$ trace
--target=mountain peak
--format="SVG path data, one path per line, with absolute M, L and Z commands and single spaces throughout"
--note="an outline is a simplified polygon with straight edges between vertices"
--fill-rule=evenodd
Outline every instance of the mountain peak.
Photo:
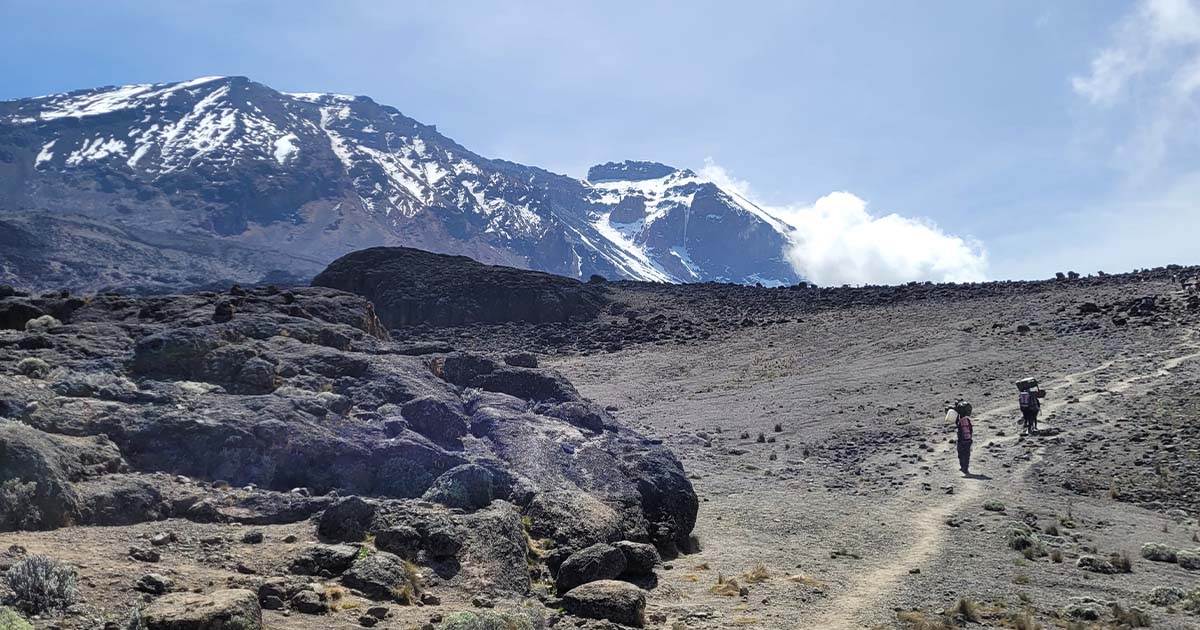
M 588 172 L 586 179 L 590 182 L 633 181 L 642 181 L 662 178 L 681 170 L 658 162 L 627 160 L 620 162 L 611 162 L 591 167 Z

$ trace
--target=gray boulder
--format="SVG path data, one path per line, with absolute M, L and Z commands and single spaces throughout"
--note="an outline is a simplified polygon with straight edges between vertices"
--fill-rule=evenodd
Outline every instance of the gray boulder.
M 358 552 L 357 546 L 339 544 L 335 545 L 316 544 L 302 551 L 293 558 L 288 569 L 293 573 L 305 575 L 335 575 L 343 572 L 351 566 Z
M 353 564 L 341 577 L 342 584 L 362 592 L 368 597 L 375 599 L 394 599 L 407 588 L 410 596 L 414 588 L 404 562 L 401 558 L 387 552 L 375 552 L 358 559 Z
M 171 593 L 157 599 L 141 613 L 146 630 L 262 630 L 261 608 L 253 591 L 238 589 L 230 589 L 204 594 L 185 592 Z
M 622 551 L 603 543 L 590 546 L 572 554 L 559 566 L 556 578 L 556 589 L 560 594 L 565 593 L 580 585 L 600 580 L 609 580 L 617 578 L 626 571 L 627 563 L 625 556 Z
M 632 627 L 643 627 L 645 623 L 645 594 L 640 588 L 626 582 L 611 580 L 602 580 L 581 585 L 567 592 L 563 597 L 563 608 L 571 615 L 591 619 L 604 620 Z
M 628 541 L 620 541 L 612 545 L 624 555 L 626 562 L 625 574 L 633 576 L 653 575 L 654 569 L 661 560 L 658 551 L 653 545 Z
M 491 473 L 483 467 L 473 464 L 463 464 L 447 471 L 437 478 L 423 496 L 424 500 L 441 504 L 453 508 L 473 510 L 487 506 L 493 499 L 493 482 Z

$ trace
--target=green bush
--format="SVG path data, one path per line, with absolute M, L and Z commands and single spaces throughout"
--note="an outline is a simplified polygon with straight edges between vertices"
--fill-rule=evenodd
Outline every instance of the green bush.
M 40 358 L 28 357 L 19 361 L 17 365 L 17 369 L 20 374 L 33 378 L 43 378 L 49 374 L 51 370 L 50 364 Z
M 37 491 L 37 483 L 32 481 L 24 483 L 19 479 L 8 479 L 0 484 L 0 531 L 8 531 L 25 530 L 37 528 L 41 520 L 41 514 L 35 505 L 34 501 Z M 1 625 L 0 630 L 4 630 Z
M 450 614 L 445 618 L 440 626 L 440 630 L 541 630 L 547 627 L 544 614 L 538 609 L 518 609 L 501 613 L 484 611 L 468 611 Z
M 16 612 L 9 608 L 0 606 L 0 630 L 33 630 L 33 626 Z
M 68 566 L 64 566 L 46 555 L 30 555 L 13 565 L 6 573 L 5 577 L 17 603 L 20 607 L 34 614 L 66 608 L 77 600 L 77 578 L 75 570 Z

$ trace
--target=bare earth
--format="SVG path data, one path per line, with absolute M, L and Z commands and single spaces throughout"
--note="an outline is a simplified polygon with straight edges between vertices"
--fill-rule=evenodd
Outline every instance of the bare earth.
M 1200 574 L 1138 556 L 1146 541 L 1192 549 L 1196 523 L 1168 510 L 1152 511 L 1113 499 L 1118 490 L 1082 495 L 1063 490 L 1062 481 L 1080 462 L 1072 447 L 1098 440 L 1127 451 L 1141 412 L 1165 400 L 1150 392 L 1172 392 L 1186 399 L 1196 395 L 1172 386 L 1196 383 L 1200 373 L 1200 335 L 1189 326 L 1122 326 L 1058 336 L 1035 324 L 1029 334 L 1013 333 L 1013 325 L 1072 311 L 1096 294 L 1067 291 L 1029 300 L 985 299 L 944 307 L 907 305 L 824 312 L 800 322 L 750 330 L 700 346 L 646 346 L 614 354 L 565 358 L 553 363 L 595 401 L 617 407 L 621 419 L 663 437 L 683 460 L 703 501 L 697 531 L 703 551 L 672 563 L 650 601 L 651 615 L 669 626 L 853 629 L 895 627 L 899 611 L 916 610 L 935 615 L 965 597 L 980 605 L 983 627 L 1011 627 L 1013 615 L 1025 612 L 1053 628 L 1069 598 L 1086 595 L 1149 611 L 1157 628 L 1196 628 L 1200 619 L 1155 608 L 1145 600 L 1156 586 L 1196 587 Z M 1005 526 L 1019 520 L 1063 530 L 1062 563 L 1043 557 L 1030 560 L 1006 546 Z M 944 403 L 962 396 L 975 402 L 977 429 L 971 479 L 958 473 L 952 429 L 943 422 Z M 1042 412 L 1042 427 L 1056 436 L 1020 437 L 1014 380 L 1026 375 L 1038 375 L 1050 393 Z M 1079 555 L 1128 552 L 1134 572 L 1105 576 L 1075 567 Z M 1096 485 L 1108 488 L 1127 473 L 1114 458 Z M 732 576 L 749 594 L 714 594 L 715 585 Z M 1004 512 L 983 509 L 992 500 L 1003 502 Z M 745 575 L 761 563 L 764 575 Z

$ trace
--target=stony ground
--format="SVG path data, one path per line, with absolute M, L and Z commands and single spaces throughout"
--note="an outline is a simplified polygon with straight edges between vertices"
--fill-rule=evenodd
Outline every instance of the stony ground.
M 1200 549 L 1200 396 L 1200 311 L 1169 272 L 1113 279 L 1018 285 L 813 290 L 614 285 L 603 288 L 611 304 L 597 321 L 401 329 L 394 336 L 420 353 L 458 348 L 500 353 L 531 349 L 626 426 L 660 438 L 680 457 L 702 501 L 696 528 L 700 551 L 666 560 L 646 586 L 648 628 L 818 628 L 825 629 L 944 628 L 943 621 L 972 628 L 1127 628 L 1140 610 L 1156 629 L 1200 628 L 1186 601 L 1160 606 L 1170 587 L 1188 592 L 1200 587 L 1200 571 L 1141 557 L 1145 542 Z M 0 533 L 0 567 L 11 544 L 76 565 L 86 601 L 65 614 L 34 620 L 36 628 L 101 628 L 152 598 L 134 586 L 148 572 L 162 573 L 182 589 L 204 591 L 257 584 L 265 576 L 280 575 L 297 551 L 319 542 L 313 521 L 256 526 L 169 520 L 114 527 L 71 527 L 48 532 Z M 441 602 L 407 606 L 391 603 L 382 628 L 438 627 L 455 610 L 532 610 L 557 627 L 605 627 L 562 615 L 543 575 L 526 597 L 475 597 L 470 591 L 433 587 Z M 326 616 L 264 610 L 264 626 L 271 629 L 353 628 L 374 602 L 351 592 Z M 960 396 L 975 403 L 977 435 L 972 477 L 960 475 L 943 409 Z M 1037 375 L 1049 391 L 1040 436 L 1020 436 L 1014 380 Z M 165 531 L 176 535 L 156 564 L 130 560 L 128 550 Z M 1131 572 L 1103 573 L 1080 568 L 1080 562 L 1103 570 L 1113 554 L 1127 554 Z M 244 542 L 247 531 L 263 532 L 263 543 Z M 971 603 L 966 615 L 954 610 L 961 599 Z
M 1200 497 L 1197 383 L 1200 378 L 1200 329 L 1194 316 L 1142 318 L 1118 326 L 1109 313 L 1080 314 L 1080 305 L 1117 303 L 1149 292 L 1183 299 L 1176 284 L 1152 282 L 1132 286 L 1068 287 L 1019 300 L 1001 296 L 935 305 L 916 303 L 825 311 L 769 327 L 747 327 L 718 341 L 687 345 L 644 345 L 615 353 L 560 358 L 552 362 L 598 403 L 615 406 L 624 421 L 662 436 L 683 460 L 702 499 L 697 529 L 703 551 L 673 563 L 650 598 L 650 610 L 668 626 L 854 629 L 904 627 L 923 617 L 932 623 L 964 597 L 977 605 L 980 627 L 1015 627 L 1025 614 L 1047 627 L 1066 626 L 1072 598 L 1087 596 L 1147 612 L 1156 628 L 1196 628 L 1200 618 L 1150 603 L 1155 587 L 1197 588 L 1200 573 L 1140 557 L 1143 542 L 1198 548 L 1196 516 Z M 961 396 L 974 402 L 978 424 L 972 478 L 960 475 L 942 405 Z M 1044 436 L 1020 437 L 1014 380 L 1036 374 L 1050 391 L 1043 415 Z M 1125 552 L 1132 560 L 1132 573 L 1100 574 L 1076 567 L 1081 556 L 1107 556 Z M 1045 555 L 1012 550 L 1006 538 L 1013 522 L 1039 527 Z M 1118 625 L 1107 607 L 1099 619 L 1083 624 Z

